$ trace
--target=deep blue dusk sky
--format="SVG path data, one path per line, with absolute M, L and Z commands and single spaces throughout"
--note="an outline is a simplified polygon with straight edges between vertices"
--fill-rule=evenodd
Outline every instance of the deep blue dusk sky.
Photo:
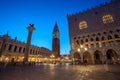
M 51 50 L 52 48 L 52 32 L 55 24 L 57 21 L 59 29 L 60 33 L 60 45 L 61 51 L 60 49 L 61 54 L 68 54 L 70 49 L 69 36 L 68 29 L 67 14 L 74 14 L 80 11 L 86 10 L 88 8 L 94 7 L 98 5 L 107 1 L 108 2 L 111 0 L 0 0 L 0 35 L 2 35 L 6 33 L 8 30 L 10 38 L 13 38 L 17 36 L 17 39 L 21 41 L 26 42 L 28 32 L 26 28 L 30 23 L 35 25 L 36 30 L 33 32 L 31 44 L 41 47 L 45 47 Z

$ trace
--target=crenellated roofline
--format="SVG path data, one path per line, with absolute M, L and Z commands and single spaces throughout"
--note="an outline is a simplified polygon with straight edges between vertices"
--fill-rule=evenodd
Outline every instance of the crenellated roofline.
M 106 2 L 97 6 L 89 8 L 88 8 L 85 10 L 81 11 L 71 14 L 67 14 L 67 18 L 71 17 L 72 16 L 78 15 L 79 14 L 83 14 L 91 10 L 102 7 L 112 4 L 119 2 L 120 2 L 120 0 L 111 0 L 110 2 Z

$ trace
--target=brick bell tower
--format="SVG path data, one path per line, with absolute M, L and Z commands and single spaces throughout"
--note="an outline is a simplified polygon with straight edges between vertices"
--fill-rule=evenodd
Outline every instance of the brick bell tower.
M 60 35 L 57 23 L 56 23 L 53 30 L 52 37 L 52 50 L 54 53 L 55 57 L 60 57 Z

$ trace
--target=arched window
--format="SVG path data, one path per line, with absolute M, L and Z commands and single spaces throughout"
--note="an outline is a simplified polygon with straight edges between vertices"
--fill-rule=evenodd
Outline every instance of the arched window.
M 113 32 L 114 31 L 110 31 L 108 32 L 112 34 Z
M 14 52 L 18 51 L 17 50 L 17 46 L 14 47 Z
M 25 51 L 25 47 L 23 50 L 23 54 Z
M 96 34 L 100 36 L 102 34 L 98 33 Z
M 83 44 L 83 40 L 81 40 L 81 44 Z
M 115 36 L 114 34 L 115 38 L 119 38 L 119 35 L 115 34 Z
M 105 40 L 105 37 L 103 35 L 101 39 L 104 40 Z
M 13 46 L 10 44 L 9 47 L 9 49 L 7 50 L 11 51 L 11 50 Z
M 90 37 L 90 35 L 87 35 L 87 37 Z
M 91 37 L 91 41 L 94 41 L 93 37 L 92 39 Z
M 86 39 L 85 42 L 88 42 L 88 39 Z
M 22 48 L 21 46 L 19 49 L 19 52 L 21 52 Z
M 96 34 L 92 34 L 93 38 L 95 35 Z
M 79 24 L 79 28 L 82 29 L 88 28 L 87 27 L 87 22 L 85 21 L 81 21 Z
M 77 37 L 74 37 L 74 41 L 76 38 Z
M 117 28 L 116 32 L 120 32 L 119 28 L 118 30 Z
M 102 33 L 106 35 L 106 32 L 104 32 Z
M 32 54 L 32 49 L 30 49 L 30 54 Z
M 106 24 L 114 22 L 113 16 L 109 14 L 107 14 L 102 17 L 104 25 L 105 24 Z
M 112 37 L 112 36 L 108 35 L 108 40 L 113 38 Z
M 100 38 L 96 37 L 96 41 L 99 41 L 99 39 Z
M 80 37 L 79 35 L 78 39 L 82 38 Z
M 77 39 L 76 43 L 79 45 L 79 41 Z

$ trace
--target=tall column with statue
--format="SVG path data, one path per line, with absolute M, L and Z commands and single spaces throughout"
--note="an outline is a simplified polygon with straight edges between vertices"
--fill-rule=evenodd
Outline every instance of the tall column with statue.
M 26 46 L 24 56 L 24 62 L 25 64 L 28 63 L 29 51 L 29 47 L 31 43 L 31 39 L 33 30 L 35 30 L 34 25 L 35 24 L 29 24 L 28 28 L 27 26 L 28 32 L 28 36 Z

